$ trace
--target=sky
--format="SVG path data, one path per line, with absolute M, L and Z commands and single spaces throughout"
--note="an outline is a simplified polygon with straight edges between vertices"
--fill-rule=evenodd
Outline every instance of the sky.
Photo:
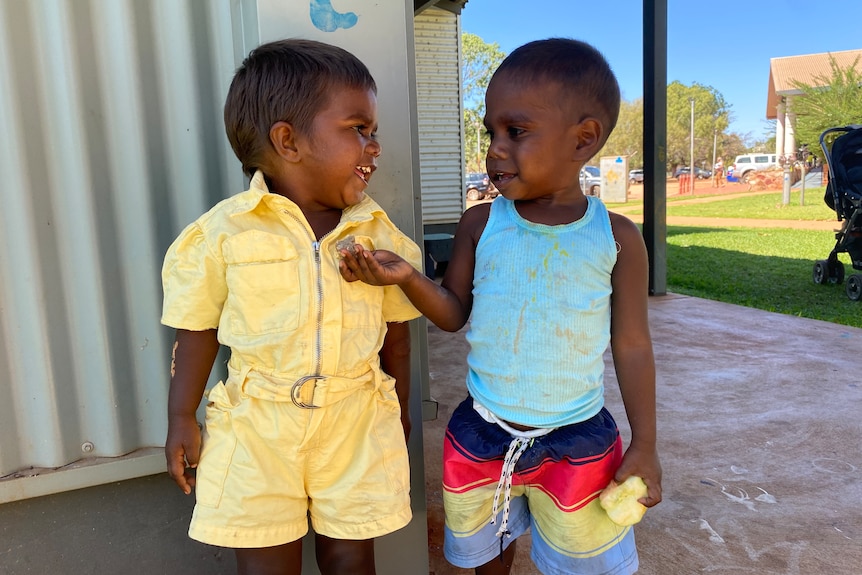
M 715 88 L 731 107 L 731 122 L 729 130 L 753 140 L 763 140 L 774 134 L 765 118 L 770 62 L 771 58 L 862 48 L 859 24 L 862 20 L 862 0 L 727 0 L 720 2 L 701 0 L 667 0 L 668 21 L 667 56 L 667 80 L 690 85 L 694 82 Z M 496 43 L 505 54 L 529 41 L 558 36 L 575 38 L 592 44 L 604 54 L 618 78 L 624 99 L 629 101 L 643 96 L 643 0 L 468 0 L 461 17 L 461 31 L 476 34 L 489 44 Z

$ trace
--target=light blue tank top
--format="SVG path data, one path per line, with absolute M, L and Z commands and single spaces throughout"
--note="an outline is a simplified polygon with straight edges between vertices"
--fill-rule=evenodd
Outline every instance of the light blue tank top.
M 610 341 L 611 274 L 616 261 L 616 246 L 606 208 L 599 199 L 587 196 L 588 206 L 584 218 L 569 224 L 551 226 L 529 222 L 518 214 L 513 202 L 501 196 L 491 204 L 489 219 L 477 245 L 473 287 L 474 302 L 467 338 L 469 344 L 467 386 L 471 395 L 500 419 L 534 427 L 556 427 L 586 420 L 600 411 L 604 403 L 603 395 L 604 353 Z

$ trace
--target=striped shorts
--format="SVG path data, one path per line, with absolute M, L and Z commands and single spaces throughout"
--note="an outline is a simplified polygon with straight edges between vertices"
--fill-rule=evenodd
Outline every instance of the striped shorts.
M 630 574 L 637 570 L 638 560 L 632 527 L 620 527 L 612 522 L 599 504 L 598 495 L 611 480 L 622 459 L 622 443 L 615 421 L 605 408 L 588 421 L 562 427 L 539 437 L 519 440 L 496 424 L 486 421 L 474 408 L 472 398 L 468 397 L 453 413 L 444 438 L 443 494 L 446 521 L 444 551 L 447 560 L 458 567 L 473 568 L 493 560 L 514 540 L 528 529 L 532 531 L 531 559 L 546 574 L 574 573 L 612 575 Z

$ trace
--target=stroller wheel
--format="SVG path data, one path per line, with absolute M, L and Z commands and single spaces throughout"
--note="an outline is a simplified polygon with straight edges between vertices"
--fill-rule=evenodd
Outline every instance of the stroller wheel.
M 862 274 L 852 274 L 847 278 L 847 282 L 844 288 L 849 299 L 853 301 L 859 301 L 862 297 Z
M 815 284 L 821 285 L 826 283 L 828 276 L 828 264 L 827 260 L 819 260 L 814 264 L 813 271 L 813 280 Z
M 830 264 L 829 260 L 819 260 L 814 264 L 812 276 L 814 283 L 820 285 L 827 284 L 839 284 L 843 282 L 844 278 L 844 266 L 842 262 L 836 260 L 835 262 Z

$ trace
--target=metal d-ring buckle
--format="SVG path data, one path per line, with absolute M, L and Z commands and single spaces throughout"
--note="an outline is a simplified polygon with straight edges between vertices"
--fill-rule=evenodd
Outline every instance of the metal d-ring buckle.
M 293 404 L 304 409 L 316 409 L 320 407 L 312 404 L 306 404 L 301 398 L 302 389 L 305 383 L 309 381 L 314 381 L 324 379 L 324 376 L 316 375 L 310 375 L 299 378 L 292 386 L 290 393 Z

